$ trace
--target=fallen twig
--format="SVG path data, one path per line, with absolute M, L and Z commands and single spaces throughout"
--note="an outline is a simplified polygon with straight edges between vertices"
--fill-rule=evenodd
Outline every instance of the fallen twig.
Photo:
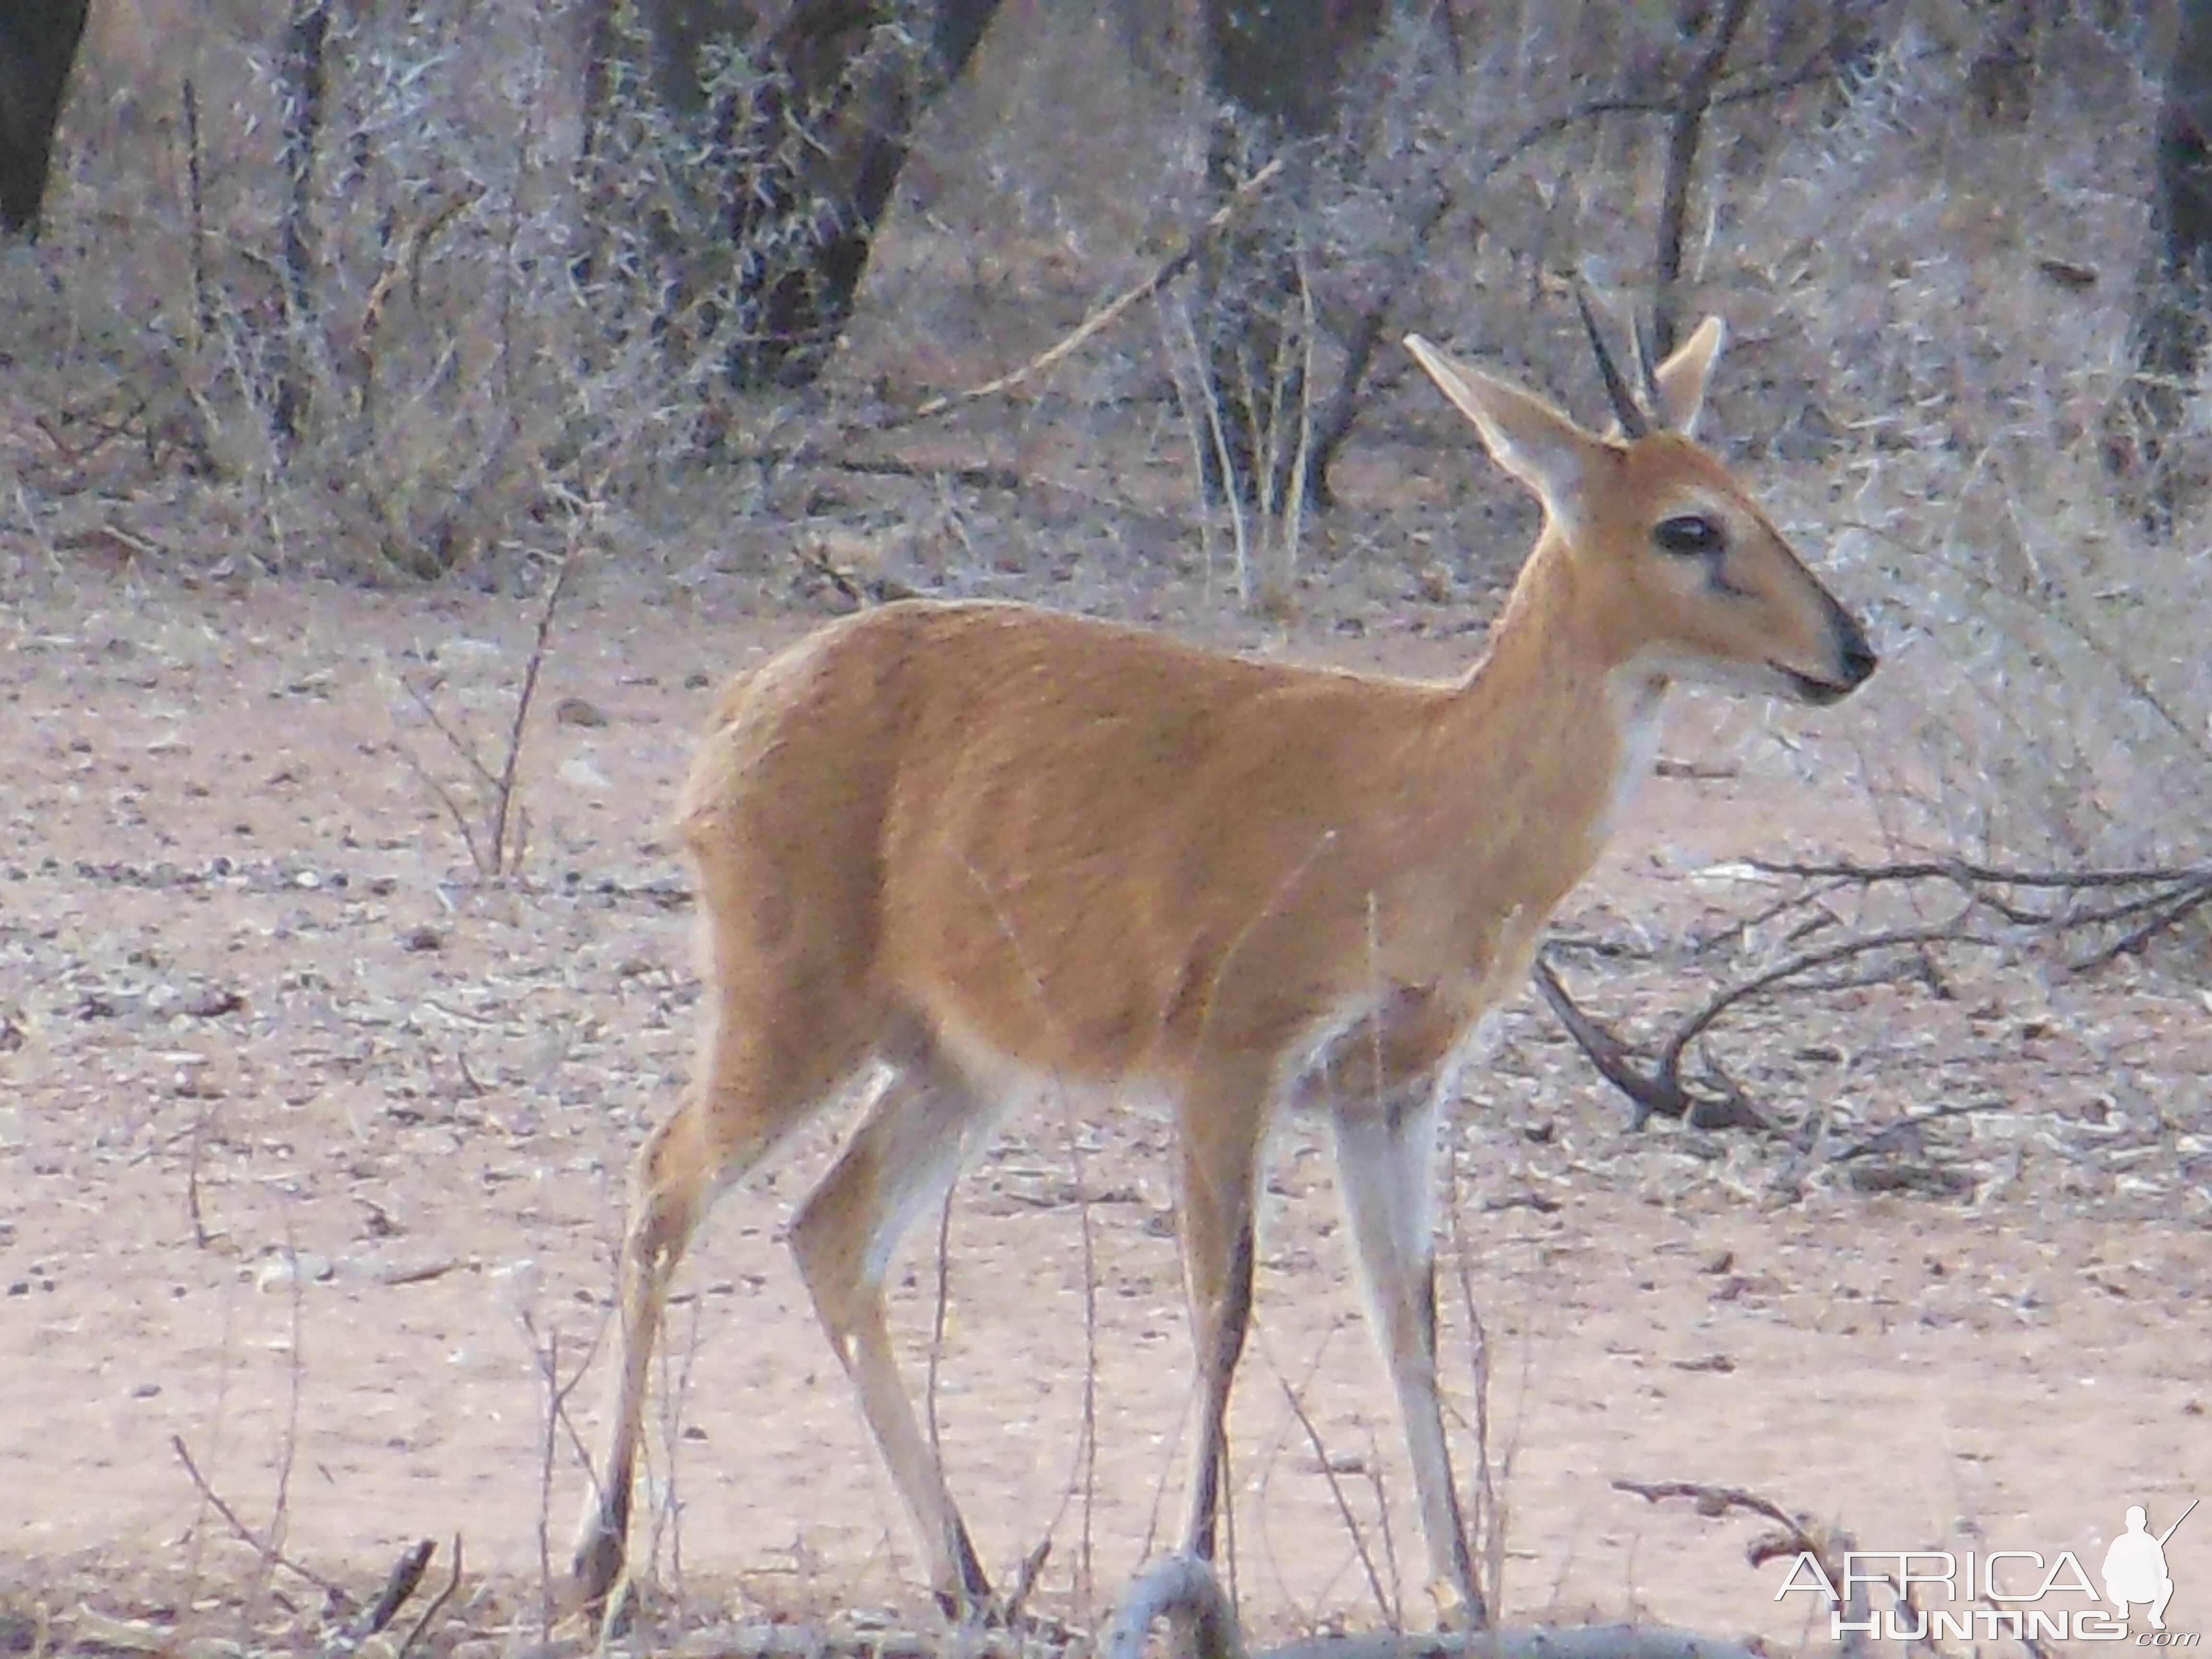
M 2110 964 L 2122 956 L 2136 953 L 2158 935 L 2175 927 L 2212 901 L 2212 882 L 2204 882 L 2155 908 L 2154 914 L 2106 946 L 2066 963 L 2069 972 L 2086 973 Z
M 451 1567 L 447 1582 L 438 1595 L 426 1608 L 398 1646 L 395 1659 L 407 1659 L 439 1613 L 447 1605 L 458 1589 L 464 1569 L 463 1543 L 461 1535 L 457 1532 L 453 1539 Z
M 1814 1527 L 1809 1517 L 1791 1513 L 1768 1498 L 1744 1489 L 1679 1480 L 1644 1482 L 1617 1478 L 1610 1483 L 1613 1489 L 1640 1497 L 1655 1504 L 1674 1498 L 1690 1500 L 1701 1517 L 1719 1518 L 1737 1511 L 1746 1511 L 1760 1516 L 1803 1536 L 1810 1536 Z
M 1350 1538 L 1379 1612 L 1394 1625 L 1401 1621 L 1402 1613 L 1394 1597 L 1385 1588 L 1383 1578 L 1367 1542 L 1366 1535 L 1353 1513 L 1334 1461 L 1328 1455 L 1323 1438 L 1298 1393 L 1286 1378 L 1279 1378 L 1286 1401 L 1328 1486 L 1346 1536 Z
M 2132 953 L 2212 903 L 2212 865 L 2075 870 L 2027 868 L 1984 865 L 1955 858 L 1865 865 L 1751 860 L 1747 864 L 1762 873 L 1860 887 L 1941 880 L 1956 886 L 2011 924 L 2054 933 L 2125 926 L 2117 938 L 2065 963 L 2069 973 L 2088 973 Z M 2111 903 L 2090 908 L 2037 908 L 2008 897 L 2007 889 L 2068 894 L 2145 888 Z
M 1681 1052 L 1734 1005 L 1812 971 L 1888 950 L 1914 949 L 1942 943 L 1978 942 L 1966 930 L 1978 905 L 1971 902 L 1946 922 L 1858 935 L 1831 945 L 1791 956 L 1771 967 L 1718 992 L 1680 1026 L 1662 1054 L 1662 1063 L 1670 1072 L 1678 1066 Z
M 1632 1126 L 1639 1129 L 1652 1115 L 1686 1117 L 1690 1103 L 1677 1087 L 1670 1090 L 1657 1075 L 1647 1075 L 1636 1065 L 1632 1052 L 1607 1028 L 1587 1015 L 1571 998 L 1545 957 L 1538 957 L 1532 973 L 1538 988 L 1571 1036 L 1607 1082 L 1626 1095 L 1638 1109 Z
M 181 1435 L 172 1434 L 169 1443 L 200 1495 L 232 1528 L 238 1537 L 266 1561 L 283 1568 L 319 1589 L 338 1606 L 350 1606 L 354 1598 L 345 1587 L 288 1557 L 250 1527 L 212 1486 L 198 1468 Z
M 354 1632 L 357 1639 L 385 1630 L 418 1587 L 436 1547 L 434 1540 L 423 1539 L 404 1552 L 396 1561 L 378 1598 L 365 1610 Z
M 1142 1659 L 1150 1627 L 1163 1615 L 1170 1619 L 1178 1634 L 1178 1649 L 1203 1659 L 1246 1659 L 1246 1650 L 1235 1613 L 1210 1565 L 1194 1556 L 1177 1552 L 1157 1560 L 1132 1582 L 1099 1644 L 1100 1659 Z
M 213 1102 L 203 1100 L 195 1114 L 190 1137 L 185 1188 L 185 1207 L 196 1248 L 204 1250 L 210 1248 L 215 1237 L 206 1225 L 203 1204 L 201 1176 L 210 1121 L 213 1115 Z
M 2200 881 L 2212 883 L 2212 866 L 2197 865 L 2067 871 L 1992 866 L 1953 858 L 1863 865 L 1849 861 L 1804 862 L 1752 858 L 1743 860 L 1746 866 L 1766 874 L 1865 884 L 1946 878 L 1965 887 L 1978 884 L 2050 888 L 2092 888 L 2167 882 Z
M 1610 1625 L 1583 1627 L 1547 1626 L 1411 1633 L 1388 1632 L 1356 1636 L 1322 1636 L 1264 1650 L 1254 1659 L 1753 1659 L 1746 1644 L 1663 1626 Z M 1134 1580 L 1097 1644 L 1098 1659 L 1140 1659 L 1152 1624 L 1164 1615 L 1174 1622 L 1177 1650 L 1200 1659 L 1247 1659 L 1248 1653 L 1231 1606 L 1207 1563 L 1179 1553 L 1158 1559 Z
M 1829 1161 L 1840 1164 L 1887 1151 L 1927 1124 L 1945 1119 L 2008 1109 L 2008 1103 L 1998 1099 L 1939 1107 L 1893 1121 L 1847 1146 L 1829 1155 Z
M 1680 1118 L 1692 1127 L 1711 1129 L 1750 1126 L 1773 1133 L 1775 1126 L 1724 1072 L 1708 1060 L 1705 1080 L 1717 1095 L 1694 1094 L 1683 1082 L 1682 1062 L 1687 1051 L 1730 1007 L 1816 970 L 1884 951 L 1921 948 L 1938 943 L 1992 944 L 1967 932 L 1968 923 L 1981 907 L 1978 897 L 1972 897 L 1947 922 L 1854 936 L 1835 944 L 1798 953 L 1716 993 L 1674 1030 L 1650 1071 L 1637 1065 L 1633 1051 L 1577 1005 L 1545 958 L 1539 957 L 1533 973 L 1539 988 L 1571 1036 L 1607 1079 L 1627 1097 L 1635 1108 L 1631 1127 L 1641 1128 L 1654 1115 Z M 1881 975 L 1851 983 L 1879 982 L 1894 975 Z

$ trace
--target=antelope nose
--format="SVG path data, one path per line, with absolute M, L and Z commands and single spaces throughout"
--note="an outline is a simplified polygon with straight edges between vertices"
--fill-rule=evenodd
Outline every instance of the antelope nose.
M 1878 666 L 1879 659 L 1859 623 L 1847 617 L 1838 650 L 1839 663 L 1844 684 L 1854 689 L 1869 678 Z

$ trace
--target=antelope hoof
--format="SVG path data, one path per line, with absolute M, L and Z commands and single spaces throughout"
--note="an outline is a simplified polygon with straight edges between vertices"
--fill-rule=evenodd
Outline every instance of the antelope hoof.
M 1490 1626 L 1486 1601 L 1480 1591 L 1469 1587 L 1463 1589 L 1449 1579 L 1439 1579 L 1429 1585 L 1429 1592 L 1436 1606 L 1439 1628 L 1446 1632 L 1464 1632 L 1483 1630 Z
M 996 1628 L 1005 1624 L 1004 1610 L 996 1596 L 987 1592 L 980 1595 L 971 1590 L 953 1591 L 939 1589 L 933 1591 L 933 1597 L 945 1619 L 953 1625 L 964 1627 Z
M 956 1516 L 951 1522 L 949 1539 L 954 1583 L 949 1587 L 941 1581 L 933 1590 L 933 1597 L 948 1620 L 961 1626 L 995 1627 L 1008 1624 L 1007 1609 L 1002 1600 L 994 1592 L 963 1523 Z
M 974 1570 L 959 1589 L 937 1588 L 932 1595 L 948 1621 L 964 1627 L 999 1628 L 1009 1625 L 1008 1611 L 1003 1600 L 994 1591 L 978 1568 Z
M 596 1615 L 606 1607 L 610 1594 L 622 1577 L 625 1563 L 625 1541 L 623 1534 L 604 1516 L 595 1512 L 586 1525 L 576 1545 L 572 1560 L 574 1576 L 585 1610 Z

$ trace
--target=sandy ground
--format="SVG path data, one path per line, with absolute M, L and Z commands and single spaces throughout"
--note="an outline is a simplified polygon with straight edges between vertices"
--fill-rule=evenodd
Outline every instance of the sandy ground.
M 568 1382 L 601 1332 L 625 1159 L 685 1070 L 692 1009 L 684 878 L 660 829 L 714 679 L 808 619 L 754 622 L 646 585 L 587 580 L 565 611 L 526 752 L 526 880 L 479 881 L 433 778 L 475 819 L 464 769 L 423 709 L 496 757 L 533 618 L 526 600 L 275 584 L 191 590 L 125 574 L 76 578 L 0 605 L 0 1565 L 18 1583 L 92 1559 L 234 1572 L 246 1554 L 185 1468 L 179 1443 L 240 1519 L 321 1572 L 370 1588 L 408 1540 L 463 1534 L 471 1570 L 535 1581 L 547 1518 L 557 1560 L 585 1483 L 567 1426 L 548 1430 L 547 1366 Z M 1448 1370 L 1463 1409 L 1473 1396 L 1455 1267 L 1462 1259 L 1491 1338 L 1490 1445 L 1505 1508 L 1505 1611 L 1515 1620 L 1638 1614 L 1795 1642 L 1815 1609 L 1742 1557 L 1751 1528 L 1615 1492 L 1615 1479 L 1735 1484 L 1851 1529 L 1863 1548 L 2074 1550 L 2094 1569 L 2130 1503 L 2163 1525 L 2212 1485 L 2208 1009 L 2190 984 L 2124 967 L 2091 983 L 1949 1004 L 1886 987 L 1748 1028 L 1759 1086 L 1783 1103 L 1874 1121 L 1972 1097 L 1994 1109 L 1943 1130 L 1974 1181 L 1962 1195 L 1865 1194 L 1828 1170 L 1777 1188 L 1784 1155 L 1746 1137 L 1625 1130 L 1623 1109 L 1530 999 L 1517 1007 L 1450 1132 L 1458 1193 Z M 1044 1105 L 1011 1123 L 957 1195 L 938 1403 L 951 1481 L 1000 1575 L 1049 1531 L 1048 1603 L 1095 1611 L 1176 1514 L 1187 1359 L 1162 1121 Z M 656 1437 L 663 1576 L 768 1604 L 917 1601 L 918 1559 L 779 1237 L 831 1141 L 822 1136 L 762 1186 L 729 1195 L 685 1276 L 670 1394 Z M 1317 1126 L 1290 1124 L 1273 1152 L 1256 1328 L 1236 1416 L 1237 1566 L 1248 1611 L 1267 1628 L 1381 1620 L 1360 1552 L 1413 1622 L 1426 1617 L 1397 1419 L 1364 1331 Z M 1661 778 L 1561 927 L 1571 933 L 1677 937 L 1713 910 L 1712 864 L 1751 850 L 1848 847 L 1868 829 L 1844 787 L 1800 781 L 1746 715 L 1698 703 L 1666 750 L 1719 776 Z M 2200 1512 L 2170 1543 L 2177 1630 L 2212 1626 L 2212 1513 Z M 896 1310 L 919 1388 L 936 1280 L 926 1237 Z M 1451 660 L 1434 642 L 1368 641 L 1368 656 L 1425 671 Z M 564 1413 L 596 1437 L 596 1371 Z M 1873 695 L 1823 719 L 1881 730 Z

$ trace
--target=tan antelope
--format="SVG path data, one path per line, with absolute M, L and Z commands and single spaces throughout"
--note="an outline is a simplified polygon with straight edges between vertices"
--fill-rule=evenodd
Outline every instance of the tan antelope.
M 1723 333 L 1710 319 L 1632 393 L 1584 310 L 1620 430 L 1601 437 L 1529 392 L 1457 363 L 1418 336 L 1406 344 L 1502 466 L 1540 500 L 1545 524 L 1476 669 L 1443 684 L 1252 660 L 1013 603 L 896 604 L 830 624 L 730 684 L 690 772 L 678 815 L 702 900 L 708 1017 L 697 1077 L 640 1153 L 619 1276 L 621 1350 L 606 1455 L 575 1553 L 580 1586 L 596 1607 L 621 1578 L 650 1363 L 672 1276 L 711 1203 L 877 1064 L 880 1084 L 848 1146 L 799 1210 L 790 1236 L 802 1276 L 952 1608 L 986 1608 L 988 1582 L 894 1361 L 882 1285 L 902 1232 L 942 1197 L 1003 1106 L 1056 1090 L 1108 1091 L 1164 1102 L 1177 1126 L 1181 1243 L 1200 1395 L 1185 1542 L 1210 1558 L 1225 1474 L 1225 1413 L 1252 1304 L 1255 1188 L 1264 1132 L 1285 1108 L 1313 1105 L 1332 1118 L 1342 1194 L 1378 1338 L 1404 1418 L 1432 1577 L 1448 1620 L 1484 1621 L 1437 1389 L 1431 1203 L 1438 1115 L 1487 1016 L 1522 985 L 1549 915 L 1590 867 L 1632 789 L 1652 769 L 1664 693 L 1683 679 L 1824 705 L 1850 694 L 1876 666 L 1866 637 L 1714 455 L 1690 439 Z

